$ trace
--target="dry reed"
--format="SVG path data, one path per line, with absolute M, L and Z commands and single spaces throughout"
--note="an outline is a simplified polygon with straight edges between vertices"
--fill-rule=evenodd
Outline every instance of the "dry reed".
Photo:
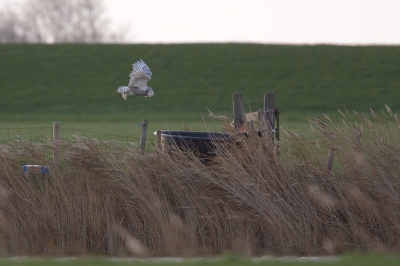
M 350 121 L 343 112 L 340 123 L 333 122 L 328 116 L 310 121 L 314 133 L 311 137 L 288 131 L 282 132 L 279 146 L 268 138 L 250 134 L 246 137 L 237 137 L 234 142 L 218 145 L 216 157 L 206 164 L 191 153 L 178 150 L 171 153 L 164 152 L 140 155 L 135 148 L 120 146 L 113 142 L 103 142 L 76 136 L 75 143 L 61 142 L 60 162 L 52 163 L 52 144 L 33 144 L 29 142 L 17 142 L 0 146 L 0 254 L 5 255 L 39 254 L 44 255 L 60 254 L 65 255 L 103 254 L 115 256 L 187 256 L 220 254 L 229 251 L 245 255 L 276 254 L 306 255 L 337 254 L 356 250 L 400 252 L 400 188 L 399 184 L 400 160 L 399 124 L 397 116 L 387 109 L 389 117 L 381 118 L 373 112 L 373 122 L 365 116 L 358 115 L 358 121 Z M 33 171 L 26 174 L 20 169 L 23 164 L 42 164 L 50 167 L 50 173 L 43 176 Z M 327 170 L 326 159 L 329 149 L 334 150 L 332 170 Z

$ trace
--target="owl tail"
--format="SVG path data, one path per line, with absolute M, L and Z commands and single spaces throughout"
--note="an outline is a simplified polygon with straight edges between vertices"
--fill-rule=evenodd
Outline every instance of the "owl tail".
M 117 93 L 121 93 L 123 98 L 125 99 L 123 100 L 126 100 L 128 95 L 128 93 L 130 90 L 128 86 L 121 86 L 117 89 Z

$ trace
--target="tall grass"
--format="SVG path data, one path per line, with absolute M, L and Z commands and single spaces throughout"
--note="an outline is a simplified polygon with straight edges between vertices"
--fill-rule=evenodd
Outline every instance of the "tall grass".
M 388 107 L 386 112 L 379 116 L 371 110 L 372 116 L 358 115 L 358 120 L 349 121 L 347 112 L 343 112 L 341 121 L 333 121 L 327 116 L 309 121 L 315 133 L 311 136 L 283 130 L 280 142 L 250 134 L 246 137 L 237 137 L 234 142 L 217 145 L 217 156 L 206 164 L 192 153 L 179 150 L 141 155 L 135 148 L 79 137 L 75 143 L 60 142 L 60 162 L 56 164 L 52 161 L 52 143 L 38 144 L 19 142 L 0 146 L 0 251 L 3 255 L 34 254 L 72 254 L 76 255 L 93 254 L 153 256 L 187 256 L 220 254 L 229 251 L 245 255 L 273 254 L 304 255 L 337 254 L 352 251 L 375 251 L 400 252 L 400 188 L 399 184 L 400 160 L 399 120 Z M 25 175 L 21 169 L 22 164 L 44 164 L 50 166 L 50 174 L 43 176 L 34 172 Z M 327 169 L 328 150 L 334 153 L 333 169 Z

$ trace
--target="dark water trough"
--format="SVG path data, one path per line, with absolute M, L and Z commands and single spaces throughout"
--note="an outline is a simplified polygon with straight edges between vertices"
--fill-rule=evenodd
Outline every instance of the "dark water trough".
M 215 156 L 216 143 L 221 142 L 227 142 L 231 140 L 231 135 L 227 133 L 207 132 L 183 131 L 177 131 L 161 130 L 161 138 L 162 150 L 167 150 L 173 147 L 176 147 L 182 150 L 190 150 L 198 153 L 202 156 Z

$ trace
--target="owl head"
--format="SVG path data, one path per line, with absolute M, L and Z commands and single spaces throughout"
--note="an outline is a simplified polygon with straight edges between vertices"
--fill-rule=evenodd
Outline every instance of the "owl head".
M 154 94 L 154 92 L 152 88 L 151 87 L 147 87 L 147 95 L 144 97 L 152 97 Z

